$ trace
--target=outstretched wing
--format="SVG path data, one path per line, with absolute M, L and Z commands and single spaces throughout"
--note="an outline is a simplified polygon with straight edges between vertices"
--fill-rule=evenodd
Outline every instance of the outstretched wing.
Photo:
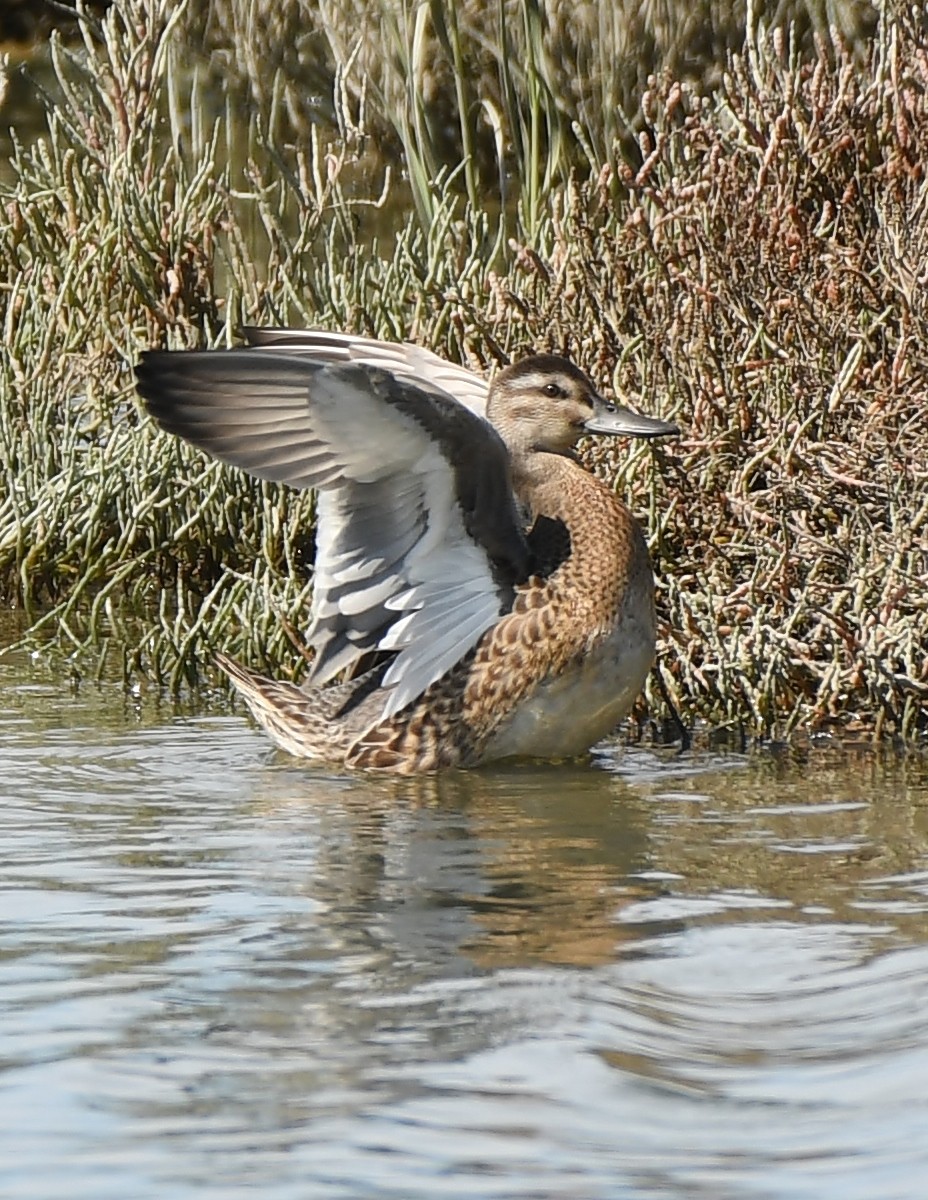
M 512 604 L 513 586 L 529 573 L 529 552 L 512 495 L 508 452 L 493 427 L 427 379 L 417 382 L 373 365 L 354 362 L 323 363 L 309 356 L 263 349 L 195 352 L 147 352 L 137 368 L 138 389 L 151 415 L 167 430 L 260 478 L 320 490 L 311 640 L 317 651 L 312 678 L 320 684 L 373 648 L 396 652 L 382 683 L 390 690 L 383 717 L 397 713 L 454 665 Z
M 321 362 L 353 362 L 382 368 L 395 376 L 438 388 L 480 416 L 485 416 L 488 387 L 485 379 L 462 366 L 445 360 L 428 350 L 411 343 L 392 343 L 345 333 L 281 328 L 246 327 L 241 331 L 250 346 L 278 352 L 294 353 Z

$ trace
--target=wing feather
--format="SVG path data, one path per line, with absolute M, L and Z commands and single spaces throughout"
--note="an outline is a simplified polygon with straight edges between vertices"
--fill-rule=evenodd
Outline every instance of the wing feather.
M 310 679 L 323 683 L 373 649 L 395 655 L 382 682 L 388 694 L 379 719 L 398 713 L 459 661 L 512 604 L 512 584 L 528 576 L 529 552 L 512 495 L 507 451 L 496 433 L 480 414 L 486 389 L 483 381 L 421 349 L 336 335 L 281 331 L 248 332 L 260 349 L 204 352 L 148 352 L 137 369 L 138 389 L 154 419 L 165 429 L 260 478 L 317 490 L 317 548 L 310 640 L 317 651 Z
M 246 327 L 241 331 L 251 347 L 268 349 L 276 353 L 284 352 L 323 362 L 353 362 L 382 368 L 395 376 L 435 386 L 478 415 L 485 416 L 488 387 L 486 380 L 463 366 L 446 361 L 430 351 L 410 343 L 391 343 L 344 333 L 315 330 Z

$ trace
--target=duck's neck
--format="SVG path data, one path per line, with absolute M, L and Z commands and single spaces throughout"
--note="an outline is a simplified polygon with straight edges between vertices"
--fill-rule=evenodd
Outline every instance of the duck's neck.
M 653 600 L 653 580 L 646 546 L 640 528 L 629 510 L 608 487 L 588 472 L 573 458 L 557 454 L 536 453 L 514 462 L 514 486 L 522 504 L 534 520 L 541 516 L 562 521 L 570 534 L 570 556 L 557 573 L 560 582 L 569 594 L 595 593 L 598 606 L 615 614 L 626 600 L 650 613 Z
M 535 516 L 542 515 L 553 516 L 549 506 L 557 503 L 557 484 L 578 471 L 585 474 L 573 454 L 564 455 L 540 451 L 533 451 L 512 456 L 512 476 L 513 488 L 521 504 Z

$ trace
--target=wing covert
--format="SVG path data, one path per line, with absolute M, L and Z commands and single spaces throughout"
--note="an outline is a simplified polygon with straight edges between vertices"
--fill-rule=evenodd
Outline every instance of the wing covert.
M 437 387 L 478 415 L 485 416 L 488 387 L 487 381 L 467 368 L 443 359 L 429 350 L 411 343 L 392 343 L 345 333 L 317 330 L 247 327 L 241 331 L 250 346 L 297 355 L 323 362 L 352 362 L 380 367 L 396 376 Z

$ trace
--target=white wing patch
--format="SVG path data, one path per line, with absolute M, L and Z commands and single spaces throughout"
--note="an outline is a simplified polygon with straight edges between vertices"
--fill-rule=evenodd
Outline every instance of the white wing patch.
M 392 626 L 381 641 L 381 648 L 400 651 L 384 676 L 383 685 L 393 689 L 383 715 L 387 718 L 397 713 L 455 665 L 500 618 L 499 596 L 487 591 L 482 576 L 481 556 L 472 542 L 467 548 L 459 542 L 455 553 L 450 543 L 448 549 L 434 556 L 429 564 L 430 576 L 390 603 L 404 614 Z M 453 585 L 446 582 L 449 577 L 456 581 Z
M 454 494 L 453 477 L 438 447 L 432 442 L 409 476 L 396 480 L 397 488 L 377 487 L 368 499 L 365 487 L 345 485 L 320 497 L 319 527 L 325 536 L 318 538 L 311 638 L 319 653 L 320 669 L 311 671 L 315 683 L 331 679 L 348 660 L 347 640 L 356 654 L 368 648 L 397 652 L 381 683 L 390 692 L 379 720 L 397 714 L 463 658 L 501 614 L 503 604 L 485 552 L 467 534 Z M 359 618 L 377 639 L 360 645 Z M 367 499 L 377 503 L 376 518 L 369 517 Z

